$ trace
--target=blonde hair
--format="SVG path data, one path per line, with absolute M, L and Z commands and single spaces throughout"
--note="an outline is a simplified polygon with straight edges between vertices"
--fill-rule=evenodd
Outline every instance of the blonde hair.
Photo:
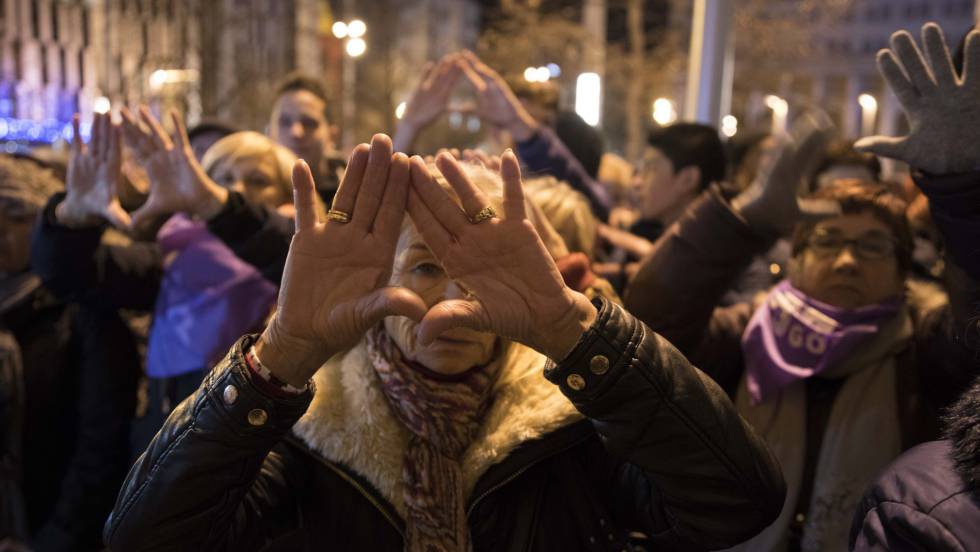
M 201 161 L 202 166 L 207 174 L 213 177 L 213 172 L 220 164 L 236 164 L 244 158 L 251 158 L 272 155 L 276 164 L 276 184 L 285 198 L 292 198 L 291 169 L 298 158 L 290 150 L 278 144 L 269 138 L 259 133 L 252 131 L 242 131 L 233 133 L 215 142 L 207 151 Z
M 525 180 L 525 192 L 528 199 L 538 207 L 564 241 L 570 252 L 580 252 L 586 254 L 590 260 L 594 260 L 594 249 L 597 235 L 598 223 L 592 212 L 588 199 L 582 194 L 572 188 L 567 184 L 549 176 L 544 176 Z

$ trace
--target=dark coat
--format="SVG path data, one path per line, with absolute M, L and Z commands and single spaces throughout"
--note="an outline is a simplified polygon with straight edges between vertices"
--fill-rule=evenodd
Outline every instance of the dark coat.
M 25 519 L 27 535 L 15 535 L 38 551 L 82 551 L 101 550 L 100 529 L 126 472 L 129 456 L 129 424 L 134 412 L 140 363 L 132 333 L 115 312 L 62 304 L 41 286 L 38 278 L 27 273 L 16 278 L 23 283 L 16 299 L 4 302 L 0 327 L 10 339 L 3 342 L 0 388 L 5 388 L 2 425 L 4 466 L 20 488 L 5 488 L 4 504 L 12 504 L 16 493 L 22 498 L 23 515 L 4 511 L 4 517 Z M 24 527 L 0 527 L 0 540 Z
M 980 431 L 980 378 L 951 408 L 945 417 L 947 439 L 923 444 L 909 451 L 888 467 L 867 491 L 854 518 L 850 539 L 851 550 L 858 552 L 919 550 L 941 552 L 970 552 L 980 547 Z
M 574 415 L 568 422 L 529 440 L 521 437 L 506 456 L 492 457 L 469 493 L 467 510 L 474 550 L 623 550 L 631 532 L 641 533 L 653 549 L 690 551 L 723 547 L 744 540 L 768 525 L 779 511 L 785 492 L 780 471 L 766 447 L 735 413 L 724 393 L 669 345 L 620 308 L 599 299 L 600 317 L 564 362 L 544 370 L 548 383 L 538 375 L 545 362 L 541 356 L 514 390 L 515 408 L 535 412 L 560 405 Z M 241 355 L 253 340 L 246 336 L 209 375 L 199 391 L 177 408 L 142 458 L 133 467 L 105 529 L 106 542 L 115 550 L 403 550 L 404 523 L 376 469 L 388 451 L 363 445 L 368 435 L 326 430 L 336 454 L 323 453 L 330 447 L 305 435 L 297 422 L 311 405 L 311 393 L 285 400 L 271 398 L 256 387 Z M 370 385 L 334 387 L 319 386 L 314 404 L 341 405 Z M 366 433 L 377 433 L 379 410 L 361 406 L 352 416 L 339 415 L 342 425 L 360 417 L 370 420 Z M 334 458 L 362 447 L 373 460 L 357 468 Z M 316 421 L 305 427 L 322 428 L 327 423 Z M 400 460 L 390 471 L 400 473 Z

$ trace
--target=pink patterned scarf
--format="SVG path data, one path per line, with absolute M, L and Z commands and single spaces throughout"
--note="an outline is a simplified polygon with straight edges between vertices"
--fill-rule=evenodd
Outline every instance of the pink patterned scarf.
M 367 351 L 388 402 L 395 416 L 412 434 L 403 462 L 404 493 L 408 514 L 405 550 L 410 552 L 465 551 L 471 548 L 468 525 L 464 508 L 463 483 L 460 459 L 478 431 L 491 401 L 490 391 L 496 374 L 495 364 L 476 367 L 456 376 L 435 374 L 420 364 L 405 360 L 397 346 L 380 325 L 367 333 Z

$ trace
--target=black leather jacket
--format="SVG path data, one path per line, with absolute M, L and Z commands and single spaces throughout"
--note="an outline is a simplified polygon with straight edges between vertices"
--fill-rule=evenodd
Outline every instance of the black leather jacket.
M 741 420 L 722 390 L 667 343 L 619 307 L 599 298 L 597 320 L 566 360 L 545 370 L 545 374 L 586 418 L 519 446 L 482 474 L 468 500 L 467 509 L 474 550 L 622 550 L 640 532 L 651 549 L 687 551 L 720 548 L 746 540 L 775 520 L 786 494 L 779 467 L 761 440 Z M 242 355 L 254 338 L 244 337 L 206 379 L 201 388 L 178 407 L 130 473 L 105 528 L 106 542 L 115 550 L 402 550 L 404 524 L 391 504 L 362 477 L 345 466 L 325 459 L 289 432 L 310 404 L 312 392 L 285 400 L 270 397 L 253 384 Z M 594 361 L 601 354 L 609 364 Z

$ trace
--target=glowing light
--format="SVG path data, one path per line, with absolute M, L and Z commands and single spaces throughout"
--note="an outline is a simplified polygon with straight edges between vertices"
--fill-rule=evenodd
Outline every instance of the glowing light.
M 536 68 L 532 67 L 527 67 L 523 73 L 524 79 L 530 82 L 537 82 L 538 75 Z
M 586 72 L 579 75 L 576 82 L 576 89 L 575 110 L 589 125 L 596 126 L 600 123 L 601 105 L 601 80 L 598 74 L 590 72 Z
M 878 104 L 877 100 L 870 94 L 864 93 L 859 96 L 858 101 L 862 108 L 866 110 L 872 110 L 877 108 Z
M 726 115 L 722 120 L 722 125 L 721 130 L 722 134 L 729 138 L 734 137 L 738 130 L 738 122 L 737 118 L 732 115 Z
M 339 39 L 347 38 L 349 32 L 348 25 L 342 21 L 338 21 L 332 24 L 331 30 L 334 36 Z
M 664 126 L 673 123 L 677 118 L 676 110 L 672 101 L 666 98 L 658 98 L 653 102 L 652 117 L 659 125 Z
M 158 69 L 151 74 L 149 80 L 150 87 L 153 89 L 158 89 L 163 87 L 167 82 L 168 76 L 167 71 L 162 69 Z
M 406 102 L 402 102 L 397 105 L 395 111 L 395 115 L 397 119 L 401 119 L 404 115 L 407 106 Z
M 469 132 L 474 133 L 478 132 L 481 127 L 481 122 L 479 118 L 475 116 L 472 116 L 467 119 L 466 123 L 466 127 Z
M 463 115 L 459 112 L 454 111 L 449 114 L 448 120 L 450 127 L 454 129 L 458 129 L 462 126 L 463 122 Z
M 561 73 L 561 69 L 559 65 L 555 63 L 549 63 L 546 67 L 548 71 L 551 78 L 556 78 L 560 77 Z
M 546 82 L 551 78 L 551 74 L 547 67 L 541 66 L 536 68 L 537 80 L 540 82 Z
M 366 50 L 366 43 L 363 39 L 359 38 L 353 38 L 348 41 L 346 47 L 346 51 L 348 55 L 355 58 L 361 56 Z
M 111 109 L 111 103 L 109 99 L 104 96 L 100 96 L 95 99 L 93 105 L 93 111 L 96 113 L 103 114 L 108 113 Z
M 366 25 L 362 20 L 355 19 L 350 22 L 347 26 L 347 35 L 351 38 L 359 38 L 363 36 L 366 32 Z
M 772 129 L 772 134 L 781 134 L 786 131 L 786 127 L 788 111 L 788 102 L 782 98 L 774 95 L 767 95 L 764 100 L 766 106 L 770 108 L 773 112 Z

